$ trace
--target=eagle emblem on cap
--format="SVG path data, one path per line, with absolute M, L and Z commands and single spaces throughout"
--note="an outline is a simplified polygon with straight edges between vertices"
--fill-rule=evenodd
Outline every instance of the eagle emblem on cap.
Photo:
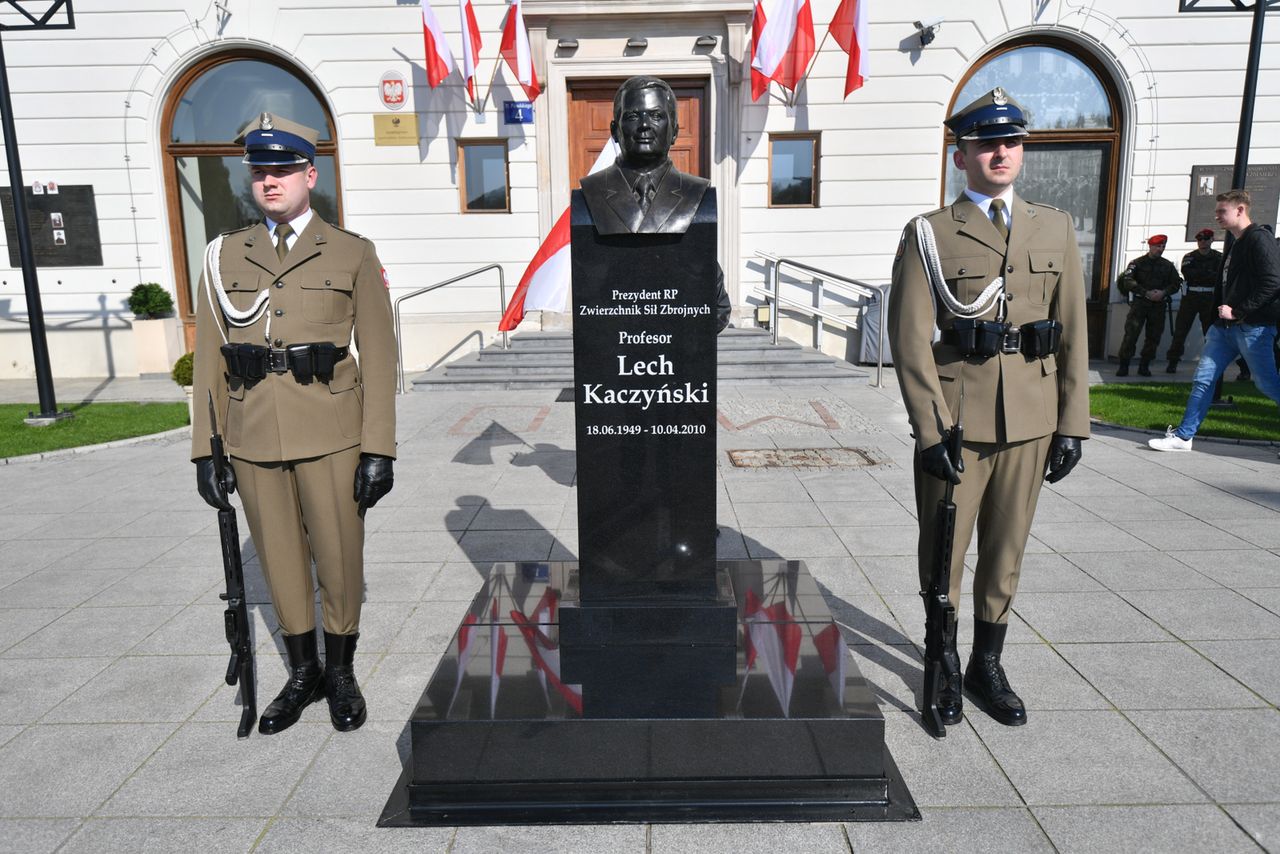
M 996 87 L 992 92 L 992 98 L 995 105 L 1000 106 L 1005 106 L 1008 102 L 1008 97 L 1004 90 L 1000 87 Z
M 273 116 L 268 112 L 263 112 L 260 117 L 260 129 L 265 130 L 273 130 Z

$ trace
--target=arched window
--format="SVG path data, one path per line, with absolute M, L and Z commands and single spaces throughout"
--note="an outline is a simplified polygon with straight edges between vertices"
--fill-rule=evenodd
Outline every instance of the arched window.
M 261 112 L 275 113 L 320 132 L 316 161 L 318 180 L 311 196 L 312 206 L 323 219 L 336 224 L 341 222 L 339 181 L 333 123 L 321 98 L 311 85 L 279 59 L 266 53 L 240 51 L 221 54 L 196 64 L 181 75 L 173 87 L 163 115 L 164 169 L 179 303 L 186 328 L 188 349 L 193 345 L 195 296 L 205 244 L 219 233 L 257 222 L 261 217 L 251 195 L 247 168 L 241 162 L 243 148 L 233 143 L 240 129 Z
M 1115 207 L 1122 120 L 1116 95 L 1106 75 L 1093 58 L 1067 42 L 1024 39 L 998 47 L 975 65 L 956 92 L 947 115 L 997 86 L 1001 86 L 1028 112 L 1031 135 L 1025 142 L 1024 167 L 1014 189 L 1023 198 L 1069 211 L 1074 219 L 1088 293 L 1090 356 L 1101 357 L 1104 340 Z M 965 187 L 964 174 L 953 165 L 954 137 L 946 133 L 945 204 L 954 199 Z

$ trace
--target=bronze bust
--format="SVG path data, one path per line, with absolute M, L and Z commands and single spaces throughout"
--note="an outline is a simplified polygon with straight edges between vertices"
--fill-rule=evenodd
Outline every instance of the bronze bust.
M 676 95 L 665 81 L 651 76 L 635 76 L 624 82 L 615 95 L 610 133 L 621 149 L 617 161 L 608 168 L 582 179 L 581 187 L 596 228 L 603 235 L 642 233 L 683 233 L 687 231 L 710 183 L 706 179 L 680 172 L 669 159 L 669 151 L 678 133 Z

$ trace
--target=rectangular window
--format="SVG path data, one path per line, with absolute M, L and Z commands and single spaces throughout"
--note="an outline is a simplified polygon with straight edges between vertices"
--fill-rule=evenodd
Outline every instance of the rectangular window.
M 505 140 L 458 140 L 462 212 L 493 213 L 491 212 L 510 212 L 510 203 L 507 144 Z
M 819 168 L 820 154 L 820 133 L 802 133 L 770 134 L 769 145 L 769 207 L 818 207 Z

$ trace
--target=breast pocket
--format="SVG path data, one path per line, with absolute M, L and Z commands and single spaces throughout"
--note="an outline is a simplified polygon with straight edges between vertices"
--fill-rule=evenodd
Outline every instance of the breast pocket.
M 253 307 L 263 289 L 269 286 L 270 278 L 253 272 L 242 272 L 223 275 L 223 287 L 231 303 L 237 310 L 246 311 Z
M 301 281 L 303 318 L 307 321 L 313 323 L 334 324 L 348 321 L 353 317 L 352 304 L 353 281 L 351 275 L 335 273 L 318 273 L 304 276 Z
M 992 277 L 990 270 L 990 259 L 983 255 L 949 257 L 942 260 L 943 275 L 952 291 L 960 302 L 965 303 L 974 302 L 990 282 Z
M 1042 305 L 1049 303 L 1055 293 L 1060 275 L 1064 265 L 1064 253 L 1059 251 L 1031 251 L 1029 260 L 1030 284 L 1028 297 L 1034 303 Z

